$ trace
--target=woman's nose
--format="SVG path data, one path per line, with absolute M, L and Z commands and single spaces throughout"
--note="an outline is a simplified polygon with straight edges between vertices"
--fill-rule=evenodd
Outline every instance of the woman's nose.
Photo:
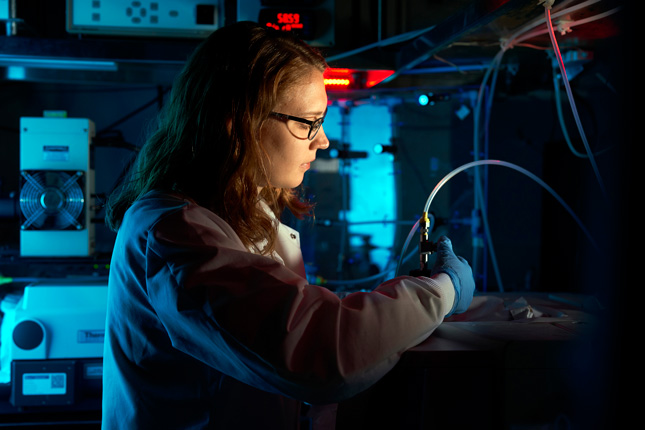
M 329 147 L 330 143 L 324 131 L 324 129 L 321 125 L 321 127 L 317 134 L 314 138 L 312 142 L 315 149 L 326 149 Z

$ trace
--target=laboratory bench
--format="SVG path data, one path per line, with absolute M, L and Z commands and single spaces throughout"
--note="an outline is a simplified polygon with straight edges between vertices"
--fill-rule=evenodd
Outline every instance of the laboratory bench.
M 603 389 L 601 381 L 594 379 L 596 367 L 601 365 L 603 346 L 595 334 L 604 311 L 601 304 L 593 297 L 570 294 L 526 293 L 495 293 L 476 296 L 467 312 L 449 317 L 421 344 L 404 353 L 396 367 L 372 387 L 351 399 L 337 404 L 336 430 L 383 428 L 412 429 L 452 429 L 531 430 L 584 428 L 590 430 L 597 424 L 593 408 L 603 406 L 596 394 Z

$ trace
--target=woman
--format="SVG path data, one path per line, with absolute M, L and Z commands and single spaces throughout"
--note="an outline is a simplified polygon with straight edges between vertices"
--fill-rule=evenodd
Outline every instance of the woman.
M 110 197 L 107 223 L 118 232 L 111 263 L 105 348 L 103 425 L 105 429 L 186 428 L 231 428 L 253 428 L 261 419 L 261 428 L 297 428 L 299 401 L 324 404 L 347 398 L 370 386 L 394 366 L 401 353 L 428 337 L 448 313 L 467 309 L 475 286 L 468 264 L 453 254 L 448 240 L 441 243 L 436 274 L 429 278 L 400 277 L 384 283 L 371 293 L 355 293 L 341 300 L 329 290 L 307 284 L 296 232 L 277 221 L 285 208 L 302 217 L 312 210 L 295 193 L 318 150 L 329 147 L 322 125 L 328 104 L 322 75 L 327 65 L 319 53 L 290 36 L 249 23 L 237 23 L 215 32 L 196 49 L 177 79 L 156 133 L 147 141 L 119 192 Z

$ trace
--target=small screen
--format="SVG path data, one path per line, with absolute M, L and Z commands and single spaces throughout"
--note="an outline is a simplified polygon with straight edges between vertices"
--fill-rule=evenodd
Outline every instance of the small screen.
M 262 9 L 259 14 L 259 18 L 258 22 L 269 27 L 277 30 L 293 32 L 303 39 L 308 40 L 316 38 L 315 33 L 313 13 L 310 11 L 291 9 Z

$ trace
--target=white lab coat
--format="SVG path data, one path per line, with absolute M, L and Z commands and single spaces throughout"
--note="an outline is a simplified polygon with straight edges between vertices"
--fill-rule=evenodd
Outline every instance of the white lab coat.
M 261 202 L 265 211 L 273 220 L 278 233 L 275 249 L 271 257 L 285 265 L 288 268 L 302 277 L 306 279 L 306 273 L 300 243 L 300 237 L 298 231 L 280 222 L 275 216 L 266 203 Z M 261 250 L 267 243 L 257 245 Z M 255 252 L 252 248 L 251 252 Z
M 181 196 L 150 192 L 129 208 L 117 235 L 110 270 L 104 363 L 103 429 L 190 429 L 225 428 L 234 421 L 236 428 L 285 428 L 294 423 L 294 400 L 317 404 L 334 403 L 352 396 L 372 385 L 394 366 L 402 353 L 428 337 L 454 305 L 454 289 L 447 275 L 430 278 L 400 277 L 387 281 L 369 293 L 354 293 L 342 299 L 323 287 L 307 284 L 297 233 L 285 225 L 278 225 L 278 245 L 273 258 L 249 252 L 229 225 L 212 212 Z

